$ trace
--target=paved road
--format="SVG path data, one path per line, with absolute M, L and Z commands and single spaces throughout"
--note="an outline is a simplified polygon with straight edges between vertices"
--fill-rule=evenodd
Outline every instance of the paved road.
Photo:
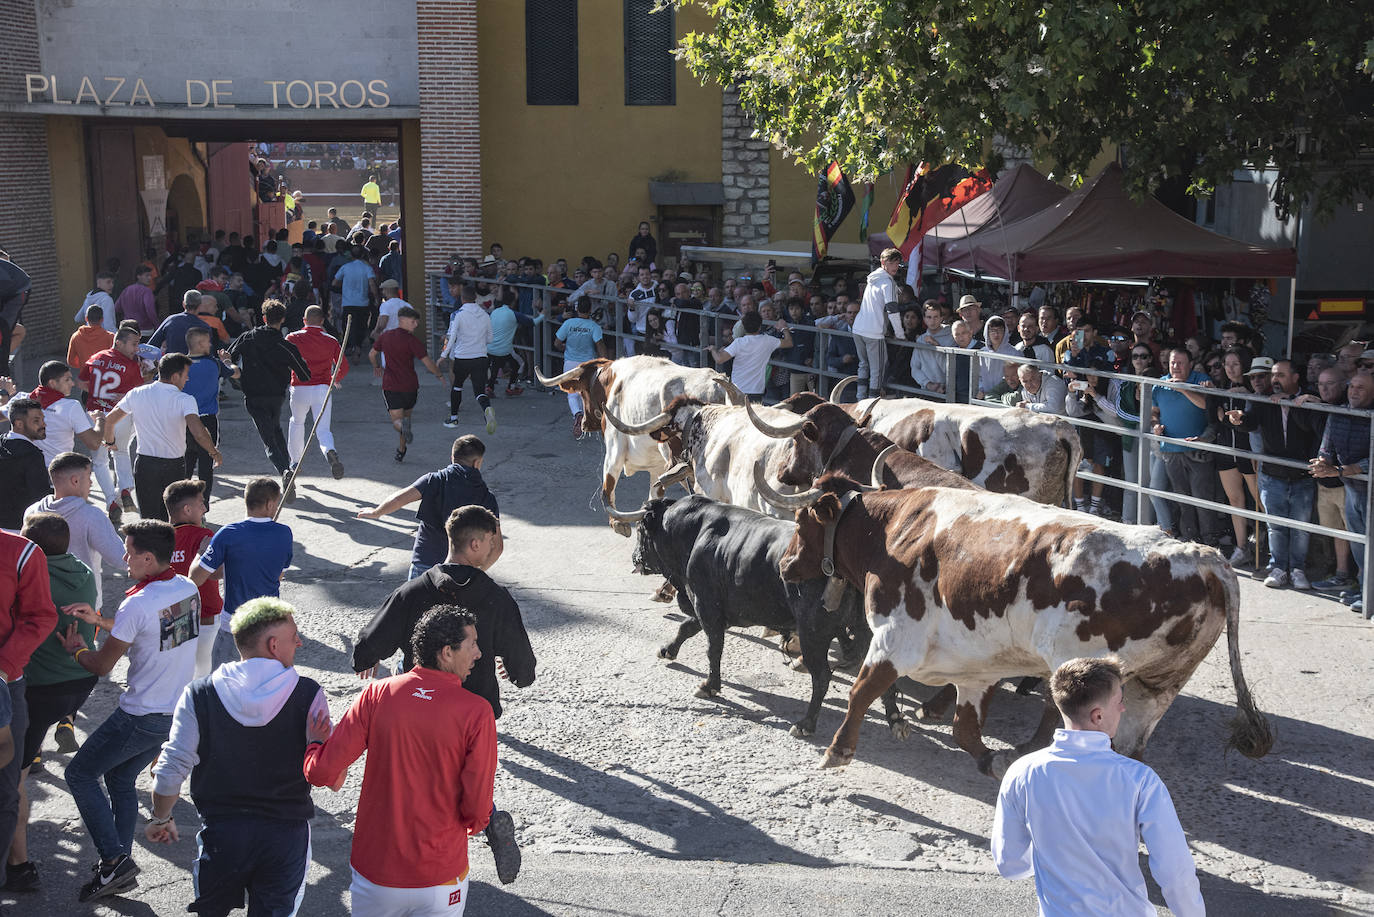
M 472 911 L 483 915 L 760 914 L 1033 914 L 1033 887 L 996 878 L 986 849 L 996 788 L 953 743 L 948 725 L 919 728 L 906 743 L 893 738 L 874 715 L 865 726 L 857 761 L 845 770 L 817 770 L 821 749 L 841 720 L 850 674 L 837 674 L 814 741 L 791 738 L 787 728 L 803 712 L 809 683 L 753 630 L 727 640 L 722 698 L 705 702 L 692 696 L 705 668 L 705 640 L 690 642 L 674 664 L 654 658 L 676 627 L 676 609 L 648 601 L 655 582 L 631 574 L 628 542 L 609 531 L 594 504 L 600 441 L 572 442 L 564 399 L 530 392 L 520 399 L 497 399 L 501 428 L 490 438 L 485 473 L 501 500 L 508 549 L 493 572 L 519 599 L 539 657 L 539 679 L 526 691 L 511 690 L 503 719 L 498 801 L 515 813 L 526 862 L 518 883 L 500 887 L 488 851 L 473 844 Z M 1242 586 L 1246 675 L 1279 732 L 1275 751 L 1260 762 L 1221 752 L 1233 696 L 1222 641 L 1155 732 L 1146 758 L 1170 787 L 1200 869 L 1212 914 L 1283 915 L 1374 913 L 1374 693 L 1368 677 L 1374 628 L 1332 600 L 1266 589 L 1245 577 Z M 460 431 L 442 429 L 444 391 L 431 384 L 422 389 L 415 442 L 404 465 L 395 465 L 379 392 L 358 373 L 342 389 L 334 426 L 350 477 L 334 483 L 318 453 L 309 456 L 297 501 L 283 517 L 296 531 L 296 562 L 282 591 L 297 607 L 305 644 L 297 663 L 327 688 L 336 718 L 360 689 L 347 664 L 353 638 L 386 593 L 405 577 L 412 524 L 403 516 L 370 524 L 352 515 L 445 461 L 454 433 L 479 432 L 475 405 L 465 405 Z M 49 746 L 36 781 L 32 846 L 43 870 L 44 892 L 8 901 L 16 914 L 87 913 L 74 897 L 95 855 L 60 778 L 63 759 Z M 356 765 L 340 794 L 318 791 L 312 866 L 303 914 L 347 914 L 348 850 L 362 768 Z M 139 838 L 134 855 L 144 870 L 138 891 L 92 910 L 99 914 L 175 915 L 189 902 L 193 841 L 150 850 Z M 219 525 L 240 518 L 245 477 L 270 470 L 240 404 L 227 403 L 222 428 L 228 462 L 210 519 Z M 1014 743 L 1033 727 L 1038 700 L 1006 692 L 991 709 L 990 740 Z M 114 704 L 123 666 L 94 695 L 78 726 L 88 733 Z M 188 835 L 197 818 L 184 800 L 177 817 Z M 621 489 L 626 501 L 648 487 L 642 476 Z

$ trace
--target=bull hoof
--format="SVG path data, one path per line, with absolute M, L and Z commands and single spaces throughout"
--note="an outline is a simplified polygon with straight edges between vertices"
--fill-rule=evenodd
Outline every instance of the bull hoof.
M 987 750 L 977 757 L 977 767 L 979 772 L 987 776 L 1000 778 L 994 772 L 994 763 L 996 756 L 994 752 Z M 1005 764 L 1002 771 L 1005 772 Z
M 720 694 L 720 687 L 713 687 L 707 683 L 703 682 L 698 688 L 695 693 L 696 698 L 709 699 L 716 697 Z
M 798 723 L 791 727 L 790 731 L 790 735 L 797 738 L 804 738 L 812 736 L 815 732 L 815 728 L 814 724 L 808 724 L 804 721 Z
M 853 752 L 844 752 L 829 747 L 826 751 L 819 768 L 824 769 L 847 766 L 853 759 Z
M 989 764 L 988 775 L 992 777 L 1000 782 L 1005 775 L 1010 765 L 1018 756 L 1013 753 L 1002 751 L 993 754 L 992 758 Z
M 942 721 L 947 713 L 947 709 L 943 707 L 935 708 L 929 708 L 924 704 L 917 706 L 913 713 L 914 718 L 921 722 L 934 723 Z
M 615 533 L 627 538 L 631 537 L 632 529 L 629 524 L 618 520 L 613 520 L 609 525 Z
M 801 652 L 800 640 L 794 633 L 785 637 L 780 643 L 780 648 L 783 653 L 792 656 L 800 656 Z
M 808 673 L 809 669 L 804 660 L 800 658 L 794 659 L 796 660 L 791 661 L 789 667 L 794 671 L 802 673 Z
M 912 729 L 910 722 L 902 714 L 898 714 L 894 717 L 889 719 L 889 727 L 892 733 L 898 740 L 905 741 L 909 739 Z
M 670 645 L 665 645 L 660 647 L 657 653 L 658 658 L 671 661 L 676 659 L 678 650 Z
M 652 601 L 663 603 L 671 603 L 675 599 L 677 592 L 676 588 L 670 583 L 666 582 L 652 595 Z

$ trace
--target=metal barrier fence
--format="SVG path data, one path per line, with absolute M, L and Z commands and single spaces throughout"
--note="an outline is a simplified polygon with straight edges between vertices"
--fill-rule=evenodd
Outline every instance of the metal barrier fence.
M 1140 427 L 1134 428 L 1054 411 L 1054 415 L 1080 429 L 1090 429 L 1137 442 L 1135 449 L 1122 448 L 1123 462 L 1135 460 L 1136 481 L 1079 470 L 1076 477 L 1123 491 L 1123 501 L 1134 496 L 1137 522 L 1147 524 L 1154 519 L 1151 497 L 1212 512 L 1343 540 L 1360 549 L 1362 572 L 1374 561 L 1374 541 L 1365 535 L 1267 513 L 1260 505 L 1257 511 L 1151 487 L 1152 457 L 1162 444 L 1308 471 L 1307 463 L 1211 443 L 1155 434 L 1150 427 L 1155 387 L 1197 393 L 1212 398 L 1271 403 L 1270 396 L 1220 390 L 1212 387 L 1030 359 L 1017 355 L 889 339 L 886 343 L 904 352 L 919 350 L 938 355 L 944 364 L 944 393 L 887 382 L 885 389 L 932 401 L 953 402 L 959 389 L 958 368 L 961 361 L 968 362 L 968 404 L 1011 410 L 1007 404 L 977 398 L 982 357 L 1052 372 L 1070 371 L 1078 375 L 1138 386 Z M 770 359 L 769 365 L 820 380 L 813 390 L 825 394 L 839 380 L 857 373 L 857 365 L 832 370 L 825 361 L 831 340 L 857 338 L 851 331 L 788 323 L 791 329 L 815 335 L 815 366 Z M 657 306 L 661 311 L 697 315 L 701 323 L 698 344 L 663 343 L 675 361 L 690 366 L 713 366 L 708 345 L 720 343 L 724 330 L 740 318 L 737 314 Z M 615 359 L 628 354 L 626 342 L 643 343 L 644 335 L 627 330 L 629 309 L 640 304 L 616 297 L 586 293 L 601 306 L 603 337 L 611 342 L 607 354 Z M 528 341 L 515 347 L 547 376 L 563 372 L 562 356 L 552 345 L 557 321 L 537 319 L 532 326 Z M 436 359 L 453 307 L 443 306 L 441 287 L 449 278 L 442 274 L 429 274 L 429 348 Z M 539 309 L 547 298 L 565 301 L 575 290 L 493 280 L 490 285 L 534 290 Z M 1310 401 L 1302 405 L 1288 404 L 1289 409 L 1369 419 L 1372 412 Z M 1366 519 L 1374 518 L 1374 488 L 1368 487 L 1369 473 L 1342 478 L 1363 483 L 1366 490 Z M 1364 608 L 1371 608 L 1371 577 L 1364 576 Z M 1371 423 L 1368 457 L 1374 457 L 1374 427 Z

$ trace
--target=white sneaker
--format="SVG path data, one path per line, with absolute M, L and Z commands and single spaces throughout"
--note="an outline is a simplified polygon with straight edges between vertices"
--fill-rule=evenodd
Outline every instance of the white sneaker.
M 1294 569 L 1291 573 L 1291 583 L 1294 589 L 1306 591 L 1312 588 L 1310 583 L 1304 571 L 1300 569 Z
M 1276 568 L 1271 570 L 1262 584 L 1266 587 L 1276 589 L 1286 587 L 1289 583 L 1289 577 L 1287 572 Z
M 1234 567 L 1242 567 L 1247 565 L 1250 561 L 1250 555 L 1243 546 L 1237 546 L 1233 551 L 1228 559 L 1230 564 Z

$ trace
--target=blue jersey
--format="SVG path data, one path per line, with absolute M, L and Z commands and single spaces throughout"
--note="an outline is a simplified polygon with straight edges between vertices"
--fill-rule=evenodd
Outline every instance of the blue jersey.
M 213 572 L 223 566 L 224 573 L 224 615 L 221 621 L 222 629 L 228 630 L 230 617 L 239 606 L 254 598 L 279 595 L 280 577 L 291 562 L 293 555 L 291 528 L 263 517 L 251 517 L 244 520 L 226 525 L 213 535 L 210 544 L 200 562 L 201 566 Z
M 558 340 L 565 342 L 565 363 L 580 363 L 595 359 L 597 355 L 595 345 L 602 340 L 602 330 L 599 325 L 587 318 L 576 317 L 566 320 L 559 328 L 556 335 Z
M 513 347 L 513 341 L 518 323 L 517 314 L 506 305 L 501 305 L 490 312 L 492 338 L 487 348 L 489 354 L 496 356 L 505 356 L 511 354 Z
M 219 379 L 232 377 L 233 370 L 212 355 L 199 355 L 192 358 L 192 362 L 183 391 L 196 399 L 198 415 L 217 415 L 219 408 Z

